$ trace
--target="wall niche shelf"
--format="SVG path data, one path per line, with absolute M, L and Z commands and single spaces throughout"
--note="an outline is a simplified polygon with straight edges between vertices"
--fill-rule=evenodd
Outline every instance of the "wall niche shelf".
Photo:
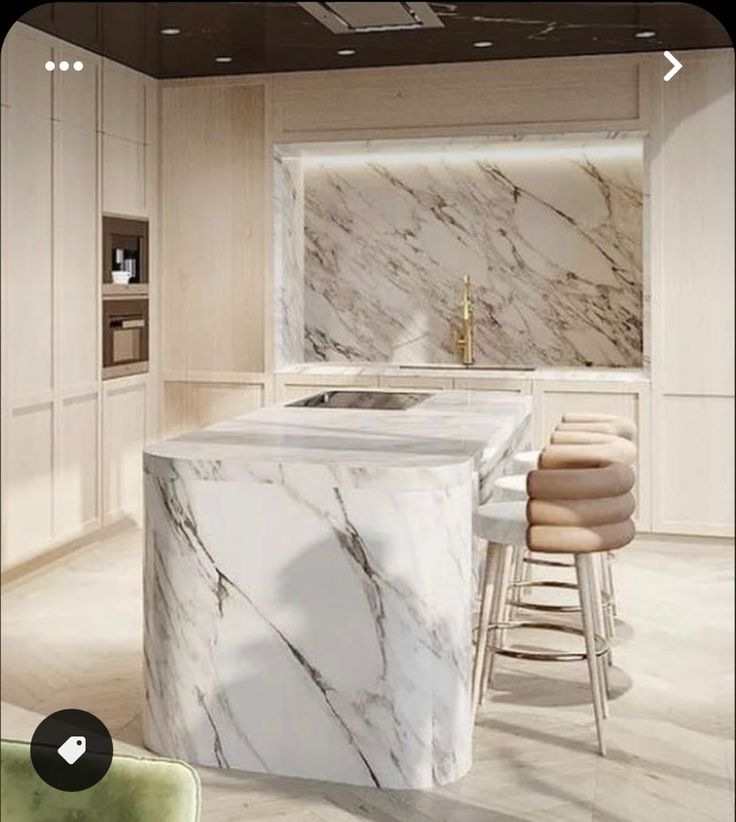
M 131 219 L 103 215 L 103 243 L 102 292 L 103 296 L 147 296 L 149 279 L 148 262 L 148 221 Z M 125 283 L 125 275 L 129 279 Z

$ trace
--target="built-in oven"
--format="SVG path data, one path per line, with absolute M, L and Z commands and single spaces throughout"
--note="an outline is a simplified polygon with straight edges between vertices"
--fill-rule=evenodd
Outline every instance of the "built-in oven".
M 103 361 L 102 378 L 106 379 L 148 372 L 149 344 L 148 326 L 149 322 L 148 298 L 132 297 L 108 298 L 103 299 Z

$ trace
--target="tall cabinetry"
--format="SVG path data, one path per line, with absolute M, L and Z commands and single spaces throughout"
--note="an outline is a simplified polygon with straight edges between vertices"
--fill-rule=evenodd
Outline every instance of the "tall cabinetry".
M 15 25 L 2 44 L 2 489 L 2 569 L 17 566 L 54 546 L 82 536 L 123 515 L 139 516 L 140 494 L 129 494 L 124 503 L 109 489 L 121 486 L 128 462 L 118 454 L 129 451 L 131 419 L 127 417 L 121 433 L 112 385 L 101 383 L 101 324 L 100 285 L 102 204 L 117 212 L 146 217 L 155 206 L 156 178 L 146 163 L 148 145 L 156 131 L 156 82 L 21 24 Z M 113 81 L 119 93 L 123 76 L 130 86 L 152 89 L 150 102 L 142 93 L 140 145 L 144 159 L 143 165 L 107 151 L 106 121 L 114 120 L 115 96 L 106 90 Z M 144 400 L 138 405 L 137 448 L 156 422 L 155 382 L 147 375 L 134 386 Z M 48 61 L 83 61 L 82 71 L 46 71 Z M 142 199 L 134 199 L 129 190 L 143 191 Z M 125 178 L 128 187 L 122 192 L 117 181 Z
M 656 531 L 733 536 L 734 492 L 734 51 L 689 52 L 683 69 L 671 83 L 661 82 L 661 71 L 653 72 L 653 123 L 649 163 L 651 187 L 652 331 L 652 475 L 653 523 Z

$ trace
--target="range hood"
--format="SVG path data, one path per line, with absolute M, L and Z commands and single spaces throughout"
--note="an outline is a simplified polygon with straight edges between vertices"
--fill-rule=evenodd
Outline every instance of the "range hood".
M 334 33 L 362 33 L 425 29 L 444 27 L 443 23 L 426 2 L 300 2 L 299 5 Z

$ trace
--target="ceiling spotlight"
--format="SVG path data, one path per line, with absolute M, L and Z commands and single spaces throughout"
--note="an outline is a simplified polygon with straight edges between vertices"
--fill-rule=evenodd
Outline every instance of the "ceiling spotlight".
M 342 49 L 337 51 L 338 56 L 350 56 L 356 54 L 355 50 L 351 49 Z
M 76 60 L 73 64 L 73 69 L 78 72 L 82 70 L 83 70 L 84 66 L 83 62 L 79 60 Z
M 479 48 L 487 48 L 492 46 L 494 44 L 490 41 L 478 41 L 474 43 L 473 42 L 474 47 Z
M 180 34 L 181 30 L 179 28 L 171 27 L 167 27 L 160 30 L 160 33 L 164 35 L 172 36 Z
M 70 68 L 68 61 L 64 60 L 62 60 L 59 64 L 59 69 L 62 71 L 66 71 Z
M 232 62 L 233 57 L 227 56 L 219 56 L 215 58 L 215 62 L 220 63 L 228 63 Z
M 54 70 L 55 68 L 55 62 L 50 60 L 45 63 L 45 69 L 50 72 Z
M 651 38 L 656 36 L 656 32 L 649 30 L 642 31 L 636 32 L 634 36 L 641 39 L 646 39 Z

